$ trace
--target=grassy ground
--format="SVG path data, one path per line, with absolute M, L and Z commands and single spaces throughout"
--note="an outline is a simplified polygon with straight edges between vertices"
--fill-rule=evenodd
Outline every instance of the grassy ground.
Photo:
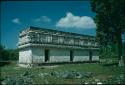
M 8 65 L 1 67 L 1 81 L 5 79 L 6 77 L 10 77 L 15 78 L 15 77 L 20 75 L 27 71 L 29 74 L 33 74 L 36 75 L 36 76 L 33 76 L 32 79 L 35 84 L 37 83 L 38 84 L 82 84 L 86 82 L 87 83 L 91 83 L 96 80 L 98 80 L 98 79 L 102 81 L 103 80 L 105 81 L 111 78 L 111 77 L 115 77 L 125 73 L 124 71 L 125 69 L 124 67 L 119 67 L 115 65 L 111 65 L 108 63 L 107 65 L 103 65 L 106 63 L 91 63 L 75 64 L 70 64 L 60 65 L 50 66 L 46 66 L 30 68 L 26 68 L 18 67 L 19 66 L 15 63 L 17 62 L 14 62 L 9 65 Z M 59 72 L 70 71 L 87 72 L 92 72 L 96 74 L 94 76 L 89 78 L 73 79 L 69 79 L 57 78 L 53 76 L 45 77 L 44 78 L 40 76 L 37 76 L 39 74 L 42 73 L 50 73 L 55 71 Z M 116 82 L 112 81 L 110 83 L 119 83 L 121 82 Z

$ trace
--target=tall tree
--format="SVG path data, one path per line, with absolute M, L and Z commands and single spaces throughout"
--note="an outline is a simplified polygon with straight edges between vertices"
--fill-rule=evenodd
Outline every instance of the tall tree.
M 100 44 L 104 46 L 105 45 L 115 43 L 117 44 L 118 53 L 119 61 L 119 66 L 124 66 L 124 63 L 122 53 L 122 38 L 121 36 L 124 31 L 125 33 L 125 0 L 91 0 L 91 3 L 92 11 L 96 13 L 95 22 L 97 26 L 97 39 L 98 39 Z

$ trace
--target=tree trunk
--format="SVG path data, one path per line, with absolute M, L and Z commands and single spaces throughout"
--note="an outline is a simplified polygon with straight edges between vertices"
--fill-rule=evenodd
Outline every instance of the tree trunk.
M 118 45 L 118 52 L 119 62 L 119 66 L 124 66 L 124 60 L 122 54 L 122 42 L 121 33 L 119 31 L 117 35 Z

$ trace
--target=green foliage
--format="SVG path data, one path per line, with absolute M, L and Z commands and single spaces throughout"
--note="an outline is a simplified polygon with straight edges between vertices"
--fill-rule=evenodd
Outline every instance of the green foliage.
M 115 46 L 112 46 L 108 45 L 110 46 L 101 47 L 100 52 L 100 58 L 117 58 L 118 56 L 117 57 L 117 52 Z
M 8 60 L 9 58 L 8 54 L 9 56 L 9 54 L 7 50 L 6 51 L 4 47 L 0 45 L 0 58 L 1 62 L 3 60 Z M 7 57 L 4 57 L 5 56 Z
M 18 49 L 8 49 L 9 55 L 10 53 L 9 59 L 12 60 L 18 60 L 18 59 L 19 53 L 18 55 L 19 51 Z
M 7 83 L 11 84 L 9 82 L 14 83 L 15 81 L 16 85 L 31 85 L 32 83 L 35 84 L 81 84 L 85 84 L 85 82 L 90 83 L 88 84 L 93 84 L 92 82 L 96 82 L 94 84 L 97 84 L 96 81 L 97 80 L 101 81 L 104 84 L 118 84 L 120 82 L 118 81 L 116 80 L 120 80 L 121 85 L 124 80 L 123 78 L 125 74 L 125 68 L 123 67 L 119 67 L 112 65 L 114 66 L 104 66 L 100 64 L 94 63 L 96 64 L 92 63 L 76 64 L 71 64 L 59 65 L 52 68 L 52 66 L 51 65 L 49 69 L 49 66 L 38 67 L 30 68 L 25 68 L 17 67 L 17 62 L 13 62 L 13 64 L 10 64 L 6 66 L 2 67 L 1 68 L 1 82 L 8 84 Z M 82 75 L 86 76 L 85 78 L 80 78 L 74 79 L 76 78 L 70 79 L 64 78 L 64 77 L 68 77 L 70 76 L 66 74 L 71 74 L 69 73 L 73 74 L 71 73 L 79 74 L 83 73 Z M 63 74 L 63 79 L 62 77 L 60 77 L 58 79 L 58 74 Z M 90 75 L 91 73 L 95 73 L 94 74 Z M 89 75 L 93 77 L 88 77 Z M 77 75 L 77 77 L 80 76 L 80 75 Z M 87 75 L 86 74 L 87 72 Z M 65 74 L 67 75 L 64 75 Z
M 103 58 L 101 59 L 106 58 L 106 59 L 109 58 L 107 59 L 113 58 L 117 58 L 118 60 L 118 55 L 117 51 L 118 53 L 117 49 L 117 45 L 115 44 L 111 44 L 113 45 L 102 46 L 100 49 L 100 55 L 99 53 L 100 58 Z M 122 49 L 123 53 L 122 51 L 124 57 L 125 55 L 125 43 L 123 43 L 123 49 L 122 47 L 123 51 Z
M 102 46 L 100 49 L 100 54 L 99 55 L 101 59 L 105 59 L 116 58 L 118 59 L 118 55 L 117 51 L 118 53 L 117 49 L 117 45 L 115 44 L 111 44 L 113 45 Z M 123 46 L 122 50 L 123 52 L 122 51 L 124 57 L 125 55 L 125 43 L 123 43 Z
M 20 50 L 16 49 L 4 49 L 6 48 L 0 45 L 0 61 L 4 61 L 13 60 L 18 60 L 18 51 Z
M 97 28 L 97 38 L 100 44 L 102 45 L 106 45 L 110 43 L 111 42 L 116 43 L 116 40 L 117 42 L 119 37 L 117 36 L 121 36 L 121 33 L 125 32 L 125 7 L 124 3 L 125 5 L 125 0 L 118 0 L 120 1 L 114 0 L 91 0 L 91 3 L 92 11 L 96 13 L 96 16 L 94 20 L 95 20 Z
M 124 66 L 124 65 L 123 61 L 124 62 L 122 58 L 123 51 L 122 40 L 122 34 L 125 33 L 125 0 L 91 0 L 91 5 L 92 11 L 96 13 L 96 15 L 95 20 L 94 18 L 97 27 L 96 32 L 97 30 L 97 40 L 103 48 L 103 46 L 105 46 L 115 44 L 117 44 L 117 48 L 119 60 L 119 66 Z M 108 51 L 110 51 L 106 53 L 106 56 L 110 57 L 108 56 L 111 55 L 112 57 L 112 53 L 109 49 Z M 104 53 L 106 52 L 105 50 Z M 109 55 L 108 54 L 109 52 Z

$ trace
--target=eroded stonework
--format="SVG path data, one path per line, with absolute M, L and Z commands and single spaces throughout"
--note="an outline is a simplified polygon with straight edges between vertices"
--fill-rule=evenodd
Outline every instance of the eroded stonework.
M 89 60 L 95 61 L 99 61 L 98 51 L 99 51 L 97 42 L 95 41 L 95 37 L 86 35 L 79 34 L 67 32 L 65 32 L 54 30 L 41 28 L 35 27 L 29 27 L 29 28 L 21 32 L 20 31 L 19 38 L 18 46 L 20 50 L 19 53 L 19 63 L 22 64 L 30 64 L 41 63 L 48 62 L 46 63 L 55 62 L 69 62 L 86 61 L 91 61 Z

